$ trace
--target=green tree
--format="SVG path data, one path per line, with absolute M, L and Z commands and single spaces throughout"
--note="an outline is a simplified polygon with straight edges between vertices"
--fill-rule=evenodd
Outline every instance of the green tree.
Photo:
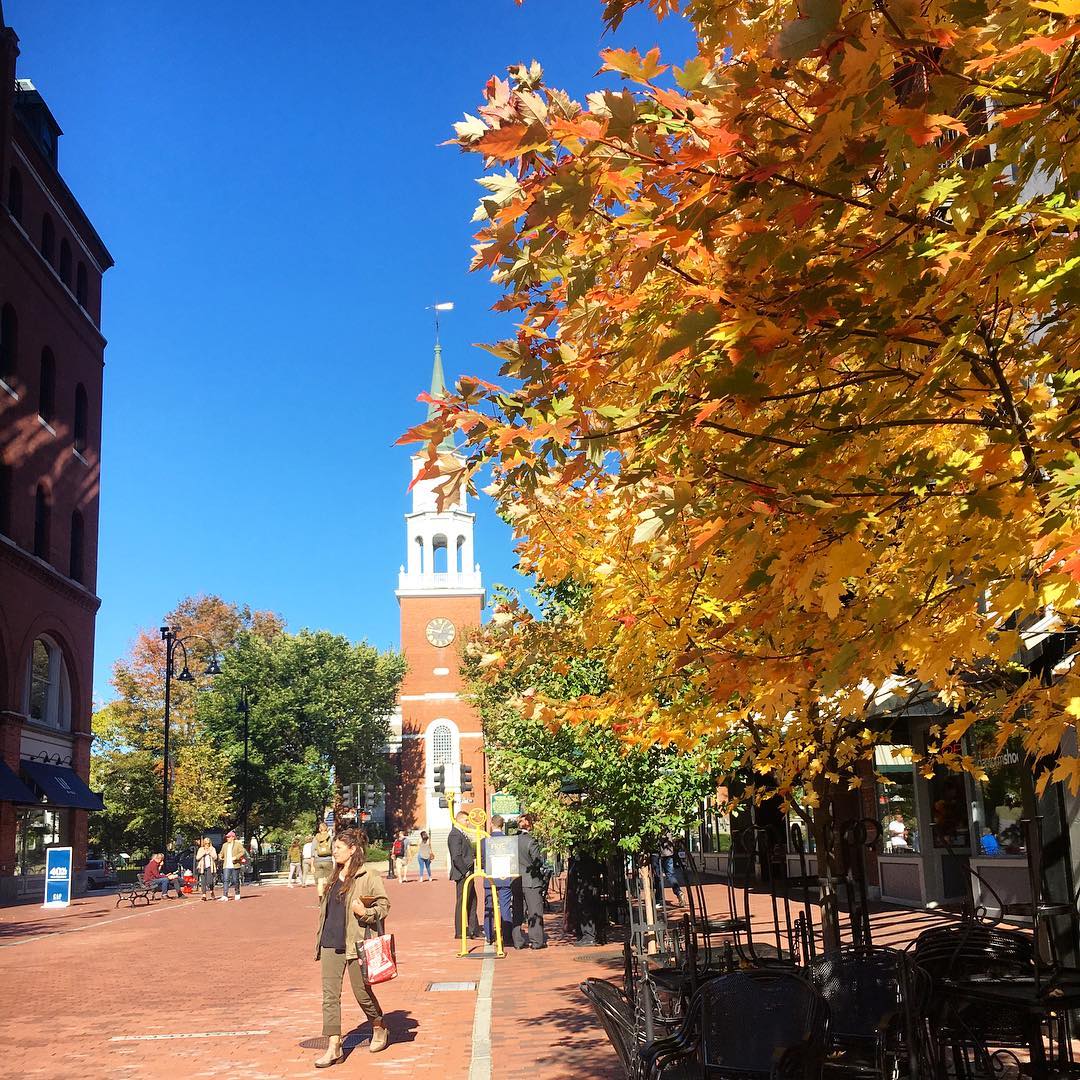
M 212 692 L 199 698 L 198 719 L 218 747 L 216 760 L 231 778 L 234 810 L 241 811 L 244 795 L 243 751 L 244 717 L 239 705 L 247 694 L 249 747 L 247 783 L 249 822 L 265 829 L 290 827 L 304 812 L 314 815 L 333 798 L 329 772 L 333 765 L 339 784 L 382 779 L 390 718 L 405 669 L 404 658 L 396 652 L 383 653 L 364 642 L 355 645 L 343 636 L 306 630 L 297 635 L 281 634 L 267 639 L 256 633 L 241 634 L 234 649 L 226 654 Z
M 493 621 L 475 631 L 466 646 L 463 671 L 482 718 L 492 779 L 499 788 L 515 796 L 536 819 L 537 831 L 554 847 L 565 850 L 582 844 L 600 850 L 647 851 L 664 830 L 680 830 L 698 816 L 702 800 L 716 791 L 718 768 L 715 753 L 704 748 L 683 752 L 657 745 L 627 746 L 609 725 L 549 725 L 526 704 L 536 693 L 548 700 L 585 702 L 606 692 L 608 680 L 604 650 L 575 648 L 580 610 L 587 600 L 585 590 L 570 582 L 537 591 L 544 618 L 535 620 L 512 591 L 498 591 Z M 567 780 L 582 790 L 580 795 L 569 796 L 560 790 Z M 573 658 L 553 661 L 555 638 L 560 642 L 559 655 Z

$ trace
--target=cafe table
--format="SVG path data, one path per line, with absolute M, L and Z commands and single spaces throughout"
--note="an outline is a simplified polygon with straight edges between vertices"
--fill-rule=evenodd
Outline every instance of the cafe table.
M 1028 1019 L 1030 1066 L 1032 1076 L 1037 1078 L 1080 1077 L 1080 1073 L 1072 1061 L 1069 1012 L 1080 1008 L 1080 969 L 1057 969 L 1036 975 L 1034 971 L 1016 973 L 998 972 L 943 979 L 943 987 L 950 998 L 956 1003 L 983 1004 L 1009 1009 Z M 1052 1067 L 1048 1060 L 1042 1032 L 1045 1021 L 1052 1041 L 1057 1028 L 1057 1046 Z

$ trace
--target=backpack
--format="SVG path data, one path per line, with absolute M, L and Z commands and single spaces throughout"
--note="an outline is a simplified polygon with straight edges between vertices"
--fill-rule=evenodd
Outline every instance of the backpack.
M 318 857 L 329 857 L 332 853 L 332 840 L 329 834 L 326 838 L 316 838 L 316 853 Z
M 404 846 L 401 838 L 394 841 L 392 849 L 392 858 L 400 858 L 404 856 Z

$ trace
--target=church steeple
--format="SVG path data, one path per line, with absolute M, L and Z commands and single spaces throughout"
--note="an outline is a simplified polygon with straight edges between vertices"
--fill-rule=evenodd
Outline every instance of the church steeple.
M 475 519 L 468 507 L 468 494 L 465 486 L 452 504 L 439 509 L 436 488 L 440 481 L 436 478 L 415 480 L 427 460 L 426 448 L 412 457 L 412 510 L 406 516 L 408 546 L 406 564 L 400 569 L 398 595 L 469 595 L 482 597 L 484 593 L 479 565 L 474 560 L 473 532 Z M 447 395 L 441 345 L 438 338 L 438 310 L 447 310 L 437 306 L 435 340 L 430 397 L 437 400 Z M 440 452 L 457 455 L 452 436 L 449 432 L 439 446 Z M 427 413 L 429 421 L 437 415 L 437 405 L 429 403 Z

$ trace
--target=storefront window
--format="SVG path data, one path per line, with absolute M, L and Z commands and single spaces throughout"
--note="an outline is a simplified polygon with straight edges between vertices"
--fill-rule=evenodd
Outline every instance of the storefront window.
M 921 841 L 915 799 L 915 773 L 909 754 L 910 746 L 884 744 L 876 747 L 874 762 L 879 779 L 877 789 L 877 800 L 883 831 L 883 852 L 890 855 L 919 854 Z
M 1022 808 L 1024 784 L 1032 785 L 1031 769 L 1025 767 L 1024 755 L 1019 745 L 1010 741 L 998 752 L 995 736 L 995 723 L 990 720 L 977 722 L 969 732 L 969 749 L 976 762 L 988 776 L 986 781 L 976 781 L 975 820 L 979 855 L 992 857 L 1025 854 L 1026 848 L 1020 821 L 1024 814 Z
M 27 876 L 45 874 L 45 853 L 48 847 L 67 844 L 67 820 L 69 815 L 66 811 L 40 810 L 21 810 L 17 816 L 16 855 L 15 875 Z

